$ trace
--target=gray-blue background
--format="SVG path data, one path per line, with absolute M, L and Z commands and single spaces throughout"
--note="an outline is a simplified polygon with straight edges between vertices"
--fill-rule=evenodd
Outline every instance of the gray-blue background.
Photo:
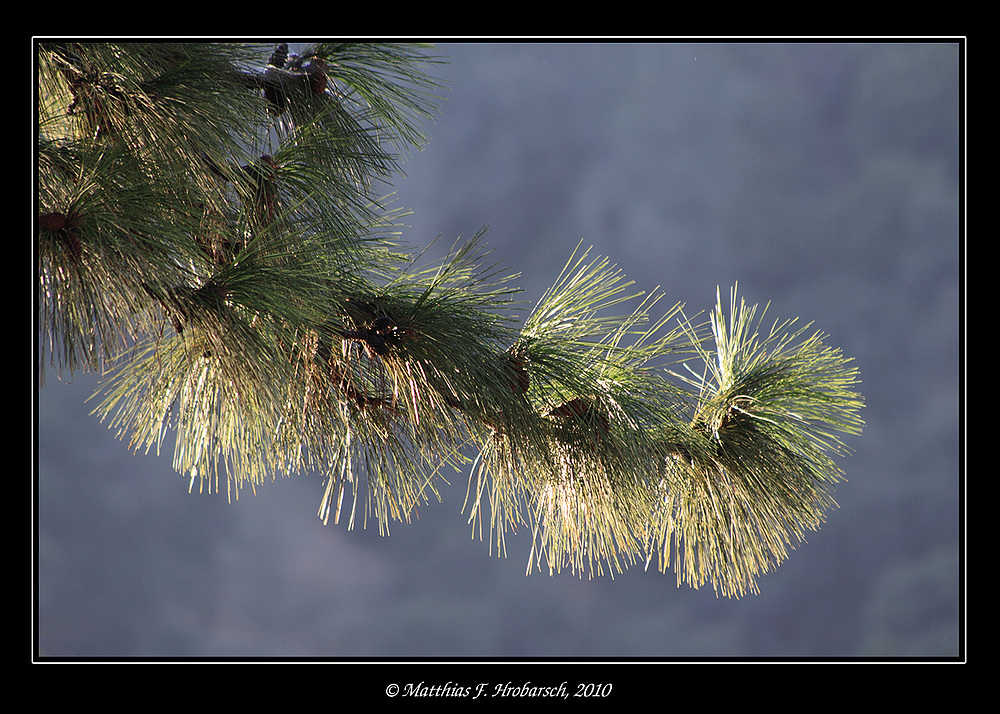
M 580 241 L 616 262 L 641 288 L 664 287 L 667 302 L 686 301 L 690 312 L 711 308 L 717 285 L 725 292 L 736 280 L 748 302 L 771 302 L 769 316 L 812 320 L 861 368 L 867 429 L 843 464 L 848 480 L 835 493 L 840 507 L 779 569 L 760 580 L 761 594 L 734 601 L 676 585 L 674 575 L 640 571 L 592 581 L 570 575 L 525 574 L 528 538 L 509 538 L 507 559 L 488 555 L 488 544 L 474 539 L 461 510 L 467 474 L 454 476 L 444 502 L 420 509 L 420 521 L 393 527 L 391 537 L 321 523 L 316 516 L 323 484 L 316 474 L 278 481 L 229 504 L 223 495 L 188 495 L 186 480 L 171 469 L 169 455 L 134 455 L 88 412 L 96 379 L 81 376 L 67 386 L 50 377 L 38 396 L 38 633 L 43 654 L 74 656 L 425 656 L 436 657 L 953 656 L 959 648 L 959 47 L 954 44 L 441 44 L 450 62 L 435 73 L 452 83 L 426 149 L 405 161 L 395 204 L 413 209 L 405 239 L 421 247 L 440 234 L 438 249 L 489 224 L 488 242 L 521 276 L 526 299 L 537 300 Z

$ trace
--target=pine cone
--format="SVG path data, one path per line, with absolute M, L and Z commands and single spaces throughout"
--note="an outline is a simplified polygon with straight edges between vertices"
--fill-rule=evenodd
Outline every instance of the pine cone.
M 311 89 L 314 95 L 322 95 L 325 91 L 327 87 L 327 75 L 325 71 L 325 63 L 323 59 L 318 57 L 311 60 L 305 71 L 308 77 Z
M 268 65 L 273 67 L 282 68 L 284 67 L 288 57 L 288 43 L 279 43 L 269 60 Z
M 78 233 L 76 229 L 78 225 L 78 217 L 74 215 L 67 216 L 59 212 L 52 212 L 39 216 L 38 225 L 41 230 L 55 233 L 64 249 L 73 263 L 79 263 L 82 258 L 83 246 Z
M 67 220 L 64 214 L 57 212 L 52 212 L 39 216 L 39 228 L 46 230 L 59 231 L 65 227 Z
M 508 369 L 512 394 L 526 394 L 530 385 L 530 377 L 523 360 L 519 357 L 508 354 L 504 356 L 504 363 Z
M 586 398 L 575 398 L 549 411 L 548 416 L 570 419 L 583 424 L 593 425 L 598 443 L 609 432 L 610 423 L 606 414 Z

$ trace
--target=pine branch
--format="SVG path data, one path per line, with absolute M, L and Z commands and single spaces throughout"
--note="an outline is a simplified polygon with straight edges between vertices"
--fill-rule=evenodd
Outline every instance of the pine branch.
M 475 498 L 470 501 L 472 520 L 482 522 L 481 501 L 489 501 L 498 552 L 503 552 L 504 532 L 524 524 L 520 507 L 526 503 L 537 549 L 531 558 L 540 568 L 544 560 L 552 572 L 568 565 L 575 571 L 603 572 L 605 564 L 619 570 L 634 560 L 642 545 L 639 526 L 653 506 L 649 476 L 656 473 L 657 458 L 649 427 L 676 421 L 676 391 L 655 373 L 655 362 L 690 348 L 683 331 L 662 332 L 665 325 L 681 310 L 679 305 L 649 326 L 649 310 L 658 302 L 656 297 L 646 299 L 628 315 L 615 317 L 603 313 L 639 295 L 626 296 L 622 273 L 602 258 L 586 263 L 587 251 L 572 259 L 526 321 L 513 352 L 528 370 L 527 410 L 516 425 L 489 433 L 475 470 Z M 635 339 L 629 344 L 622 343 L 629 334 Z
M 663 498 L 651 520 L 650 544 L 665 569 L 673 555 L 679 581 L 696 586 L 709 582 L 727 597 L 756 591 L 755 579 L 787 557 L 788 550 L 821 524 L 826 510 L 836 505 L 829 492 L 842 476 L 831 455 L 847 452 L 838 434 L 859 434 L 864 422 L 857 416 L 863 402 L 855 390 L 858 375 L 839 351 L 823 346 L 821 332 L 800 340 L 809 326 L 793 330 L 794 321 L 776 322 L 763 338 L 754 323 L 755 308 L 736 302 L 736 288 L 732 290 L 728 321 L 720 298 L 711 319 L 716 351 L 700 350 L 706 372 L 701 380 L 682 379 L 698 390 L 697 404 L 689 429 L 682 433 L 687 439 L 685 458 L 669 457 L 661 486 Z M 678 434 L 669 434 L 668 441 L 675 445 Z
M 720 298 L 707 323 L 688 317 L 680 304 L 661 309 L 662 292 L 637 292 L 618 268 L 580 248 L 522 322 L 513 274 L 485 248 L 484 230 L 426 268 L 397 244 L 399 215 L 375 196 L 374 185 L 397 172 L 395 152 L 421 145 L 439 85 L 424 72 L 435 60 L 413 45 L 321 44 L 303 50 L 194 43 L 64 43 L 39 45 L 38 252 L 39 357 L 59 370 L 98 369 L 107 375 L 95 412 L 136 449 L 164 450 L 173 435 L 173 466 L 204 490 L 238 492 L 283 475 L 315 471 L 327 479 L 318 515 L 349 526 L 409 521 L 421 503 L 438 498 L 447 468 L 466 469 L 474 446 L 466 503 L 474 529 L 505 555 L 507 533 L 523 529 L 533 536 L 527 569 L 613 575 L 638 562 L 676 568 L 678 583 L 712 586 L 727 597 L 757 591 L 756 578 L 782 561 L 835 504 L 831 492 L 843 476 L 832 458 L 848 452 L 841 438 L 861 432 L 857 370 L 818 333 L 785 320 L 762 332 L 756 310 L 731 297 L 727 314 Z

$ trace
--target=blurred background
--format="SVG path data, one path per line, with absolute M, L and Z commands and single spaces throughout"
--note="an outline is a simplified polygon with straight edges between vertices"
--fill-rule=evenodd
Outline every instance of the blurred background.
M 676 584 L 675 575 L 637 569 L 597 580 L 525 571 L 531 539 L 510 536 L 506 559 L 475 538 L 462 510 L 468 473 L 452 474 L 443 503 L 420 508 L 419 521 L 392 526 L 391 536 L 320 523 L 322 477 L 314 474 L 279 480 L 229 503 L 223 494 L 189 494 L 187 480 L 171 469 L 171 454 L 135 454 L 90 413 L 98 381 L 85 375 L 63 384 L 50 375 L 37 397 L 37 639 L 43 655 L 78 657 L 428 657 L 433 658 L 954 657 L 960 647 L 960 479 L 959 380 L 960 260 L 959 44 L 952 43 L 717 44 L 632 43 L 472 44 L 443 42 L 438 52 L 449 60 L 433 73 L 450 84 L 426 149 L 404 161 L 393 205 L 411 208 L 405 240 L 441 256 L 455 239 L 489 226 L 488 243 L 521 278 L 525 301 L 536 301 L 580 242 L 609 257 L 642 289 L 664 288 L 664 304 L 684 301 L 689 314 L 712 308 L 717 285 L 724 295 L 735 282 L 749 304 L 770 302 L 769 317 L 811 321 L 860 368 L 867 426 L 840 464 L 846 473 L 826 524 L 758 583 L 761 592 L 734 601 Z

